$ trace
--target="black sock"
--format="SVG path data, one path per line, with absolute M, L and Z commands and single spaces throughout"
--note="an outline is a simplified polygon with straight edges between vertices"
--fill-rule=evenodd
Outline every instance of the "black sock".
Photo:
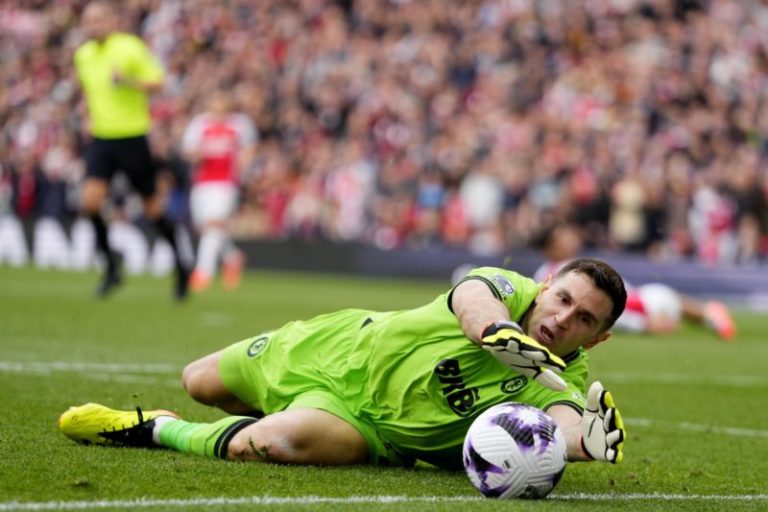
M 185 261 L 183 257 L 176 237 L 175 228 L 173 224 L 168 218 L 163 216 L 155 220 L 154 223 L 155 229 L 168 241 L 173 251 L 176 266 L 177 270 L 186 268 Z
M 106 224 L 100 214 L 94 214 L 89 216 L 95 232 L 96 250 L 104 257 L 108 270 L 114 269 L 115 265 L 115 259 L 108 242 L 108 233 Z

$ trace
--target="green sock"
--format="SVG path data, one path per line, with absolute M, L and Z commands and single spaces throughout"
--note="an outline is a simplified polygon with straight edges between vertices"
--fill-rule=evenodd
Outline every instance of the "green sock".
M 212 457 L 226 458 L 228 445 L 234 435 L 242 429 L 256 422 L 255 417 L 229 416 L 213 423 L 193 423 L 182 420 L 170 421 L 160 426 L 159 437 L 161 445 L 185 453 L 190 453 Z

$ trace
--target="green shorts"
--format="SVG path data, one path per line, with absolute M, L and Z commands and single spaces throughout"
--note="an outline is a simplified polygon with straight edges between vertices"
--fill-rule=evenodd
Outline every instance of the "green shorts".
M 356 370 L 349 368 L 349 351 L 359 326 L 367 318 L 364 311 L 346 310 L 303 322 L 292 322 L 279 329 L 237 342 L 222 351 L 219 366 L 220 376 L 225 387 L 240 400 L 266 414 L 298 408 L 313 408 L 327 411 L 344 420 L 357 429 L 369 445 L 369 461 L 375 464 L 405 466 L 412 465 L 413 461 L 401 454 L 382 438 L 373 423 L 360 418 L 358 401 L 361 394 L 359 388 L 365 380 L 356 374 Z

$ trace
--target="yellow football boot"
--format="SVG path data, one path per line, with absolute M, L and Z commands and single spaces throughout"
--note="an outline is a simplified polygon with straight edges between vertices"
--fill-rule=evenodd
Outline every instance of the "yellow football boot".
M 60 416 L 57 422 L 59 430 L 67 437 L 75 441 L 87 444 L 115 445 L 122 446 L 149 447 L 155 446 L 152 439 L 152 431 L 157 417 L 164 416 L 179 418 L 175 413 L 164 410 L 156 410 L 143 412 L 138 406 L 135 411 L 123 411 L 111 409 L 97 403 L 90 403 L 71 407 Z

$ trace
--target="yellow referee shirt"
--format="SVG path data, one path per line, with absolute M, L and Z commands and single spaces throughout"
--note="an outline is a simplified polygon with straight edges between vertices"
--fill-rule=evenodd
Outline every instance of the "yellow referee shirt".
M 112 78 L 115 71 L 127 78 L 150 82 L 161 82 L 165 74 L 160 64 L 139 37 L 125 33 L 112 33 L 102 44 L 92 39 L 79 47 L 74 56 L 75 67 L 86 97 L 90 120 L 90 132 L 95 137 L 106 139 L 115 139 L 139 136 L 148 133 L 151 124 L 149 108 L 148 95 L 145 91 L 125 85 L 115 85 Z

